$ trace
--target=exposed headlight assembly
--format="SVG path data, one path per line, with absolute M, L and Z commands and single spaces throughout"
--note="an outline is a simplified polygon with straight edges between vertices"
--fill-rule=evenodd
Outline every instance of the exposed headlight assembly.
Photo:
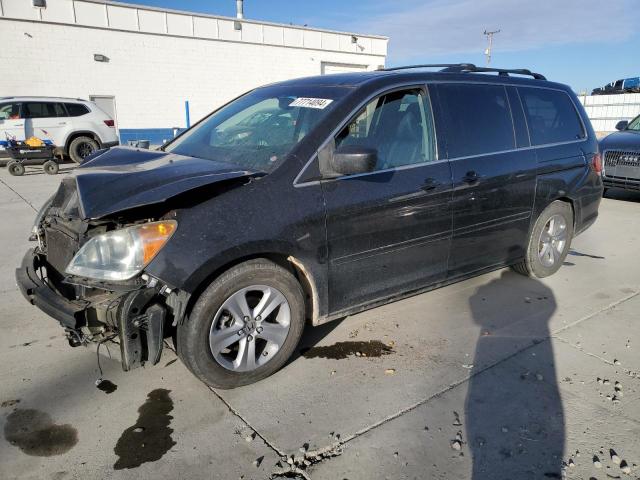
M 66 273 L 76 276 L 109 281 L 121 281 L 128 280 L 140 273 L 153 259 L 171 237 L 177 227 L 177 222 L 173 220 L 151 222 L 109 232 L 95 236 L 82 246 L 66 268 Z

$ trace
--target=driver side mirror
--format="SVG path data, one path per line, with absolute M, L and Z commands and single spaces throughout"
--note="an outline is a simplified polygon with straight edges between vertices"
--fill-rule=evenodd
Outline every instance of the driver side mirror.
M 334 178 L 339 176 L 360 174 L 367 173 L 374 171 L 376 167 L 378 159 L 378 154 L 376 149 L 369 147 L 354 145 L 347 145 L 335 149 L 333 142 L 319 153 L 320 170 L 324 178 Z
M 629 123 L 627 120 L 622 120 L 617 123 L 615 127 L 617 129 L 615 130 L 621 131 L 626 129 Z

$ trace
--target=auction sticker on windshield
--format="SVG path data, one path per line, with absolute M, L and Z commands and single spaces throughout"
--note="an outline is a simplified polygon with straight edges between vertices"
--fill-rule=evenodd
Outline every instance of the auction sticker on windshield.
M 294 101 L 288 106 L 293 107 L 310 108 L 319 109 L 323 109 L 325 108 L 334 101 L 332 99 L 312 98 L 308 98 L 300 97 Z

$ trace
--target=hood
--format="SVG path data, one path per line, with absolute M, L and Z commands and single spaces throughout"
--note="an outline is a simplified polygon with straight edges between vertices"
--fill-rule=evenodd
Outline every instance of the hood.
M 172 197 L 196 188 L 237 178 L 253 176 L 257 173 L 244 170 L 227 163 L 178 155 L 159 151 L 140 150 L 119 146 L 88 160 L 75 170 L 74 175 L 79 199 L 81 216 L 86 219 L 97 219 L 113 213 L 133 208 L 162 202 Z
M 615 132 L 609 135 L 600 141 L 600 151 L 611 149 L 627 150 L 636 151 L 640 151 L 640 132 L 636 131 L 621 131 L 619 132 Z

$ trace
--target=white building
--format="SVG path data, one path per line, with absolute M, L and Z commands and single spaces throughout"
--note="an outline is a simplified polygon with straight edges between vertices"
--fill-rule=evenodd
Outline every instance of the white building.
M 59 96 L 95 99 L 106 111 L 114 113 L 123 141 L 133 138 L 146 138 L 157 144 L 164 138 L 170 138 L 172 127 L 186 127 L 185 101 L 189 102 L 191 123 L 238 95 L 256 86 L 290 78 L 351 70 L 373 70 L 385 64 L 388 38 L 379 36 L 349 33 L 184 12 L 99 0 L 0 0 L 0 96 Z M 47 6 L 33 7 L 41 2 Z
M 600 95 L 587 96 L 589 95 L 579 95 L 580 100 L 584 106 L 593 126 L 594 130 L 602 133 L 615 131 L 615 125 L 622 120 L 631 120 L 635 117 L 640 114 L 640 93 L 628 93 L 626 94 Z

